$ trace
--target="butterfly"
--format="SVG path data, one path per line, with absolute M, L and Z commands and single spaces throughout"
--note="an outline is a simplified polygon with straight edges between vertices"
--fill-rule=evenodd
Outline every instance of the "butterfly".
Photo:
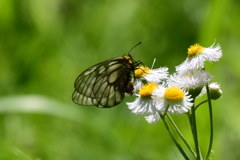
M 141 43 L 141 42 L 136 45 L 129 51 L 128 55 L 118 57 L 107 60 L 92 66 L 84 71 L 79 75 L 75 81 L 74 86 L 75 90 L 72 95 L 72 99 L 74 103 L 81 105 L 92 106 L 96 106 L 102 108 L 110 108 L 119 104 L 122 102 L 125 96 L 125 93 L 132 94 L 133 92 L 133 84 L 131 81 L 134 76 L 134 72 L 142 62 L 140 61 L 135 61 L 129 53 L 134 48 Z

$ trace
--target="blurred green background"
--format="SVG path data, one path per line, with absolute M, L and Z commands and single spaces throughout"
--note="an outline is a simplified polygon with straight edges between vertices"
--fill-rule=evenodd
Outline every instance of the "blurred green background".
M 0 123 L 0 160 L 92 160 L 98 159 L 103 160 L 173 160 L 183 159 L 174 145 L 161 121 L 154 125 L 148 124 L 143 117 L 132 114 L 124 102 L 112 109 L 104 109 L 88 106 L 81 106 L 74 104 L 71 100 L 71 95 L 74 89 L 73 84 L 77 76 L 88 67 L 102 61 L 125 54 L 136 44 L 141 41 L 143 43 L 131 52 L 135 60 L 141 60 L 150 68 L 154 58 L 158 58 L 154 67 L 168 66 L 171 74 L 175 71 L 175 66 L 180 64 L 186 57 L 187 48 L 192 44 L 199 43 L 205 47 L 211 46 L 214 41 L 222 46 L 223 56 L 219 62 L 206 63 L 206 67 L 214 76 L 216 81 L 220 83 L 223 91 L 222 98 L 213 102 L 214 110 L 214 138 L 213 149 L 215 154 L 213 159 L 222 160 L 228 159 L 235 160 L 240 159 L 240 129 L 239 124 L 240 102 L 239 98 L 240 90 L 239 84 L 240 78 L 239 52 L 240 32 L 240 0 L 195 0 L 170 0 L 166 1 L 152 0 L 98 0 L 0 0 Z M 209 126 L 207 104 L 197 110 L 199 138 L 203 153 L 207 153 Z M 172 116 L 178 123 L 183 133 L 191 143 L 192 139 L 186 115 Z M 135 97 L 126 97 L 124 101 L 133 101 Z

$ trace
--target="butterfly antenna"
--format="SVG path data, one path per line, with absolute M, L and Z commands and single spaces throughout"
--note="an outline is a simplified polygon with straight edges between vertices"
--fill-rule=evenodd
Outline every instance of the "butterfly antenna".
M 156 59 L 155 57 L 151 68 L 152 69 L 153 68 L 156 60 Z
M 143 42 L 139 42 L 139 43 L 135 45 L 135 46 L 131 48 L 128 54 L 130 54 L 131 51 L 136 47 L 142 43 Z

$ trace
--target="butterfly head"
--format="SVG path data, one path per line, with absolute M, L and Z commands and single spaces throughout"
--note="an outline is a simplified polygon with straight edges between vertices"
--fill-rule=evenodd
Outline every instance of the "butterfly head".
M 131 55 L 129 54 L 125 56 L 124 56 L 126 60 L 127 60 L 129 64 L 132 64 L 134 60 L 133 59 Z

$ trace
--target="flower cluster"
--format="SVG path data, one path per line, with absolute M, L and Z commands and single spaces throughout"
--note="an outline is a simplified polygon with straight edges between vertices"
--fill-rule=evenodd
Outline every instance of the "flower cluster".
M 209 72 L 204 69 L 204 61 L 218 61 L 220 57 L 221 59 L 222 53 L 220 45 L 213 45 L 207 48 L 203 47 L 197 44 L 191 46 L 188 50 L 188 57 L 183 63 L 176 67 L 176 72 L 170 75 L 167 67 L 161 67 L 157 69 L 150 69 L 145 66 L 141 66 L 134 71 L 135 79 L 133 80 L 134 88 L 134 94 L 138 97 L 132 102 L 128 102 L 127 104 L 130 110 L 134 113 L 138 115 L 144 115 L 146 120 L 150 123 L 153 124 L 157 122 L 161 119 L 161 116 L 165 115 L 167 112 L 175 114 L 181 114 L 189 112 L 189 111 L 193 105 L 194 99 L 206 93 L 205 87 L 212 79 L 213 81 L 213 76 Z M 220 98 L 222 92 L 219 85 L 216 83 L 211 84 L 213 85 L 209 85 L 210 91 L 212 87 L 212 94 L 216 93 L 215 99 Z

